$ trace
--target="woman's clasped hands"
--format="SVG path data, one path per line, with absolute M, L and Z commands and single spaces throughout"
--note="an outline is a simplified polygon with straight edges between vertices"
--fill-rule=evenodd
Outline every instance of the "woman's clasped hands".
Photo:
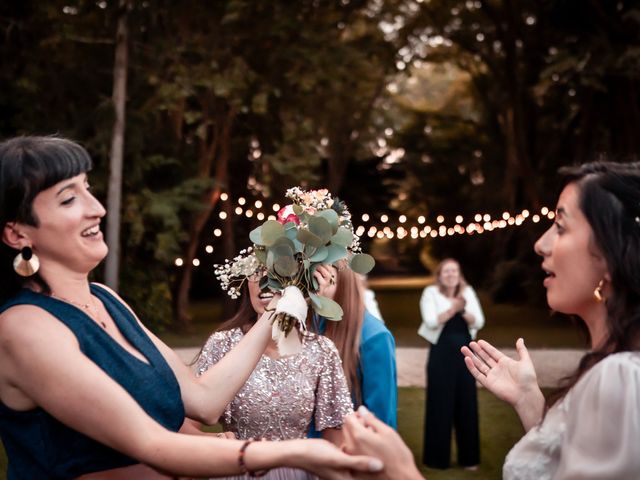
M 412 453 L 396 431 L 378 419 L 364 406 L 360 406 L 356 412 L 346 417 L 343 426 L 345 443 L 342 449 L 350 454 L 367 455 L 378 458 L 384 466 L 383 470 L 375 474 L 356 474 L 356 478 L 369 478 L 395 480 L 412 480 L 423 479 L 415 464 Z

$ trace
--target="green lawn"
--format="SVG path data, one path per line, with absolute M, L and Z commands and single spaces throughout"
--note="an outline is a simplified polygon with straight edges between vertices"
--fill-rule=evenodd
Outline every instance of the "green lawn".
M 439 470 L 429 469 L 421 465 L 425 394 L 422 388 L 400 388 L 399 393 L 398 416 L 399 432 L 411 449 L 418 465 L 425 476 L 430 480 L 487 480 L 500 479 L 505 456 L 513 445 L 520 439 L 524 432 L 519 420 L 513 409 L 493 396 L 484 389 L 480 389 L 478 393 L 480 423 L 481 457 L 480 468 L 476 471 L 470 472 L 456 466 L 455 458 L 455 443 L 452 452 L 452 468 L 445 470 Z

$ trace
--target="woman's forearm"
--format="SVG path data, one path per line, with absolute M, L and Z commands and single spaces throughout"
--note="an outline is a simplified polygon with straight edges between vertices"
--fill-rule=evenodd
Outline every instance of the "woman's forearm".
M 195 477 L 227 476 L 245 473 L 238 463 L 240 449 L 245 441 L 225 439 L 209 436 L 186 435 L 167 432 L 162 435 L 155 435 L 147 441 L 144 447 L 136 456 L 140 461 L 166 473 Z M 284 442 L 252 442 L 245 451 L 244 458 L 246 466 L 253 471 L 289 464 L 301 465 L 299 445 L 294 444 L 284 446 Z
M 258 441 L 247 443 L 242 440 L 223 439 L 210 437 L 183 435 L 165 431 L 164 435 L 148 438 L 142 456 L 135 456 L 144 463 L 164 472 L 182 476 L 197 477 L 227 476 L 275 468 L 280 466 L 304 469 L 322 478 L 335 476 L 338 471 L 378 472 L 384 465 L 372 457 L 349 457 L 336 447 L 323 440 L 305 439 L 280 441 L 280 442 Z M 244 446 L 244 453 L 240 455 L 240 449 Z
M 198 391 L 197 400 L 193 403 L 197 405 L 196 412 L 197 419 L 209 425 L 216 423 L 219 417 L 245 383 L 255 368 L 266 347 L 271 335 L 271 312 L 265 312 L 238 344 L 216 364 L 211 367 L 197 379 Z

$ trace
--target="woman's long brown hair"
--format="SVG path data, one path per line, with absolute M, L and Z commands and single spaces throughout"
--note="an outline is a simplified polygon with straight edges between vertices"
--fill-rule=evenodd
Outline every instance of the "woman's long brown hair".
M 324 335 L 331 339 L 336 346 L 342 360 L 343 368 L 350 390 L 357 404 L 361 404 L 362 398 L 358 370 L 360 359 L 359 353 L 361 330 L 364 317 L 364 299 L 361 282 L 356 273 L 348 268 L 340 268 L 337 274 L 337 290 L 334 300 L 343 308 L 343 317 L 341 321 L 326 321 L 326 327 Z
M 640 351 L 640 247 L 640 162 L 620 163 L 597 161 L 577 167 L 566 167 L 559 170 L 563 179 L 562 188 L 572 183 L 579 188 L 579 205 L 592 231 L 592 243 L 595 250 L 604 257 L 611 277 L 611 293 L 605 301 L 607 316 L 606 320 L 607 334 L 605 340 L 582 358 L 578 367 L 550 397 L 548 401 L 549 407 L 562 399 L 584 374 L 609 355 L 627 351 Z

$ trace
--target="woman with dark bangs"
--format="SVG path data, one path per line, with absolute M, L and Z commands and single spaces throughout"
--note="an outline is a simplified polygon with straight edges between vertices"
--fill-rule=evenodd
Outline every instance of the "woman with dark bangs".
M 351 457 L 324 440 L 293 440 L 279 443 L 243 441 L 176 433 L 186 416 L 212 425 L 250 375 L 271 337 L 270 313 L 263 314 L 235 348 L 225 358 L 197 379 L 169 347 L 148 331 L 118 295 L 105 286 L 88 282 L 88 275 L 108 253 L 99 225 L 106 211 L 91 193 L 87 174 L 92 163 L 85 149 L 67 139 L 48 137 L 20 137 L 0 143 L 0 225 L 2 229 L 0 308 L 0 434 L 9 459 L 8 479 L 168 479 L 170 474 L 199 477 L 240 474 L 280 466 L 303 468 L 325 478 L 349 479 L 354 471 L 379 471 L 383 464 L 369 457 Z M 270 303 L 271 308 L 279 301 L 277 295 Z

